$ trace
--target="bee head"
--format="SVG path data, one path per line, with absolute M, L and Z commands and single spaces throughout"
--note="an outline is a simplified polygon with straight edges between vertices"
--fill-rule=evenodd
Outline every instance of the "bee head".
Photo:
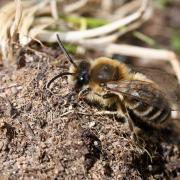
M 74 85 L 78 88 L 82 87 L 84 85 L 88 84 L 90 80 L 89 72 L 90 64 L 86 61 L 81 61 L 77 69 L 76 81 L 76 85 Z
M 72 78 L 75 83 L 75 85 L 74 83 L 76 89 L 79 89 L 84 85 L 88 84 L 90 79 L 89 72 L 90 67 L 90 63 L 86 61 L 82 61 L 78 64 L 76 64 L 67 52 L 62 43 L 58 34 L 57 35 L 58 43 L 61 49 L 65 55 L 67 59 L 71 64 L 70 68 L 70 72 L 64 72 L 59 74 L 55 76 L 47 83 L 46 88 L 49 88 L 52 82 L 53 82 L 57 79 L 63 76 L 68 75 L 70 76 L 69 80 L 70 82 Z

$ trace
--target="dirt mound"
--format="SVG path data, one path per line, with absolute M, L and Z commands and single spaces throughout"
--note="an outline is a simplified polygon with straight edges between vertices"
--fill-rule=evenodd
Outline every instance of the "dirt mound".
M 72 88 L 68 85 L 66 77 L 58 80 L 52 84 L 51 91 L 46 90 L 45 86 L 49 79 L 68 68 L 68 64 L 64 59 L 58 60 L 53 60 L 46 57 L 35 57 L 31 56 L 25 67 L 14 71 L 0 70 L 0 83 L 2 87 L 0 101 L 0 174 L 1 178 L 17 179 L 21 178 L 28 179 L 108 179 L 161 179 L 165 178 L 170 179 L 175 179 L 180 177 L 180 153 L 177 140 L 179 138 L 174 132 L 171 127 L 173 123 L 161 132 L 147 132 L 139 131 L 139 141 L 137 142 L 131 138 L 131 133 L 127 125 L 121 120 L 115 117 L 106 115 L 100 116 L 94 114 L 102 108 L 77 99 L 76 95 L 72 93 Z M 166 135 L 168 132 L 168 139 Z

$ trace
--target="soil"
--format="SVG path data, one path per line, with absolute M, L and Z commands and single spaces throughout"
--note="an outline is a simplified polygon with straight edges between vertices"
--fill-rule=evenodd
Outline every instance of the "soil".
M 65 70 L 69 66 L 66 60 L 60 56 L 60 59 L 43 54 L 39 55 L 30 55 L 26 54 L 26 66 L 12 71 L 3 69 L 0 72 L 1 95 L 0 100 L 0 135 L 1 139 L 0 144 L 0 170 L 1 176 L 5 179 L 85 179 L 120 179 L 160 179 L 164 178 L 169 179 L 178 179 L 180 176 L 180 156 L 179 145 L 180 139 L 177 131 L 174 127 L 175 121 L 171 121 L 169 125 L 161 131 L 153 130 L 145 132 L 139 129 L 139 140 L 137 141 L 132 138 L 131 133 L 126 123 L 122 120 L 112 116 L 105 115 L 99 116 L 94 114 L 102 109 L 83 100 L 77 100 L 77 96 L 73 93 L 72 88 L 68 85 L 66 77 L 58 80 L 53 83 L 50 91 L 45 88 L 46 83 L 55 75 Z M 57 54 L 54 50 L 52 54 Z
M 114 116 L 106 115 L 94 115 L 103 109 L 98 106 L 77 98 L 77 94 L 73 92 L 72 88 L 68 83 L 66 77 L 59 79 L 52 84 L 50 90 L 45 89 L 47 82 L 54 76 L 61 72 L 68 70 L 69 65 L 68 63 L 57 48 L 47 48 L 43 49 L 36 46 L 37 52 L 30 52 L 26 49 L 17 55 L 16 59 L 17 67 L 8 69 L 0 66 L 0 179 L 106 179 L 151 179 L 180 179 L 180 124 L 179 119 L 171 119 L 164 128 L 160 129 L 137 130 L 138 136 L 138 140 L 134 139 L 128 125 L 122 120 Z

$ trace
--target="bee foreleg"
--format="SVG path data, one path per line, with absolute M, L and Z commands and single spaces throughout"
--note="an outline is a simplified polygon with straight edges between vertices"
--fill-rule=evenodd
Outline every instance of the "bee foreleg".
M 86 89 L 82 89 L 78 94 L 78 99 L 81 99 L 85 97 L 86 95 L 87 97 L 87 93 L 88 95 L 91 90 L 90 88 L 84 88 Z

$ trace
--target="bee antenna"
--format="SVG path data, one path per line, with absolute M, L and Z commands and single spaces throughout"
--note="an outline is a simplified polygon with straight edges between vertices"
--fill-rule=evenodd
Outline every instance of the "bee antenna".
M 53 82 L 57 79 L 63 76 L 68 75 L 74 75 L 74 73 L 66 72 L 62 72 L 64 73 L 61 73 L 53 77 L 46 85 L 46 89 L 48 89 Z
M 65 55 L 68 60 L 69 60 L 71 64 L 73 64 L 74 67 L 77 68 L 77 66 L 73 60 L 70 56 L 69 53 L 68 53 L 63 45 L 62 40 L 61 42 L 60 38 L 58 34 L 55 35 L 57 35 L 58 43 L 61 49 Z

